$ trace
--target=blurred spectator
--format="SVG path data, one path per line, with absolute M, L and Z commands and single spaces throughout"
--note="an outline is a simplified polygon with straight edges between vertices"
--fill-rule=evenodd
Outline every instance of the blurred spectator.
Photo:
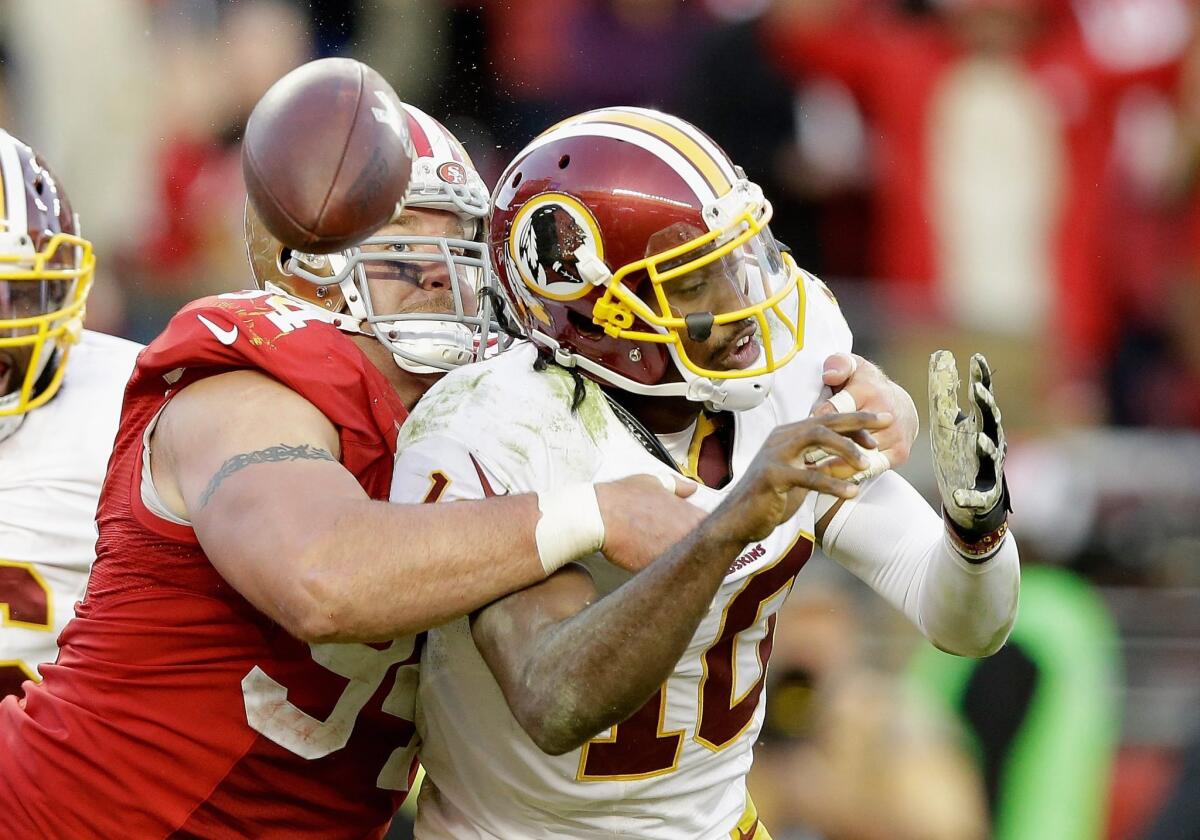
M 505 97 L 511 98 L 511 113 L 497 129 L 498 142 L 516 149 L 557 120 L 587 109 L 615 105 L 663 106 L 672 102 L 699 37 L 712 22 L 697 7 L 672 0 L 528 0 L 520 3 L 483 3 L 489 36 L 489 46 Z
M 817 73 L 835 76 L 852 89 L 865 113 L 872 137 L 877 219 L 872 255 L 891 319 L 916 323 L 899 336 L 897 379 L 914 391 L 924 380 L 924 360 L 931 344 L 983 351 L 1017 388 L 1006 391 L 1006 412 L 1016 431 L 1067 417 L 1090 420 L 1099 416 L 1098 386 L 1118 313 L 1097 280 L 1104 239 L 1105 169 L 1110 154 L 1113 113 L 1120 92 L 1134 80 L 1168 81 L 1189 27 L 1173 0 L 1143 0 L 1140 10 L 1159 27 L 1131 33 L 1128 43 L 1152 45 L 1140 52 L 1126 44 L 1109 50 L 1110 32 L 1103 26 L 1114 5 L 1078 3 L 1087 25 L 1081 24 L 1065 0 L 943 0 L 936 15 L 913 19 L 859 0 L 780 0 L 790 22 L 761 29 L 771 49 L 798 79 Z M 1057 403 L 1044 400 L 1052 384 L 1062 396 Z
M 324 0 L 323 5 L 333 13 L 340 9 L 357 9 L 354 29 L 349 39 L 336 54 L 350 54 L 373 67 L 390 82 L 401 99 L 423 108 L 431 107 L 441 81 L 445 76 L 451 56 L 448 43 L 451 0 L 360 0 L 356 3 L 346 3 L 342 0 Z M 473 72 L 482 76 L 484 69 L 476 56 Z M 315 18 L 319 25 L 325 18 L 318 13 Z
M 776 840 L 967 840 L 985 837 L 981 783 L 967 756 L 959 748 L 952 724 L 889 674 L 867 666 L 861 657 L 859 620 L 850 597 L 802 578 L 779 616 L 773 650 L 764 734 L 749 777 L 749 788 L 763 822 Z
M 1184 764 L 1170 796 L 1147 833 L 1142 840 L 1200 840 L 1200 789 L 1200 731 L 1193 736 Z
M 800 106 L 792 83 L 763 55 L 756 32 L 760 17 L 769 5 L 758 0 L 708 0 L 707 8 L 723 25 L 711 27 L 698 41 L 685 66 L 674 98 L 679 115 L 704 128 L 764 191 L 773 205 L 772 233 L 790 248 L 799 265 L 821 274 L 830 272 L 825 233 L 838 233 L 833 225 L 822 225 L 815 197 L 827 200 L 830 192 L 814 181 L 806 167 L 801 145 L 810 128 L 810 120 L 800 118 Z M 833 264 L 832 271 L 841 277 L 856 273 L 854 266 Z
M 1028 545 L 1023 543 L 1021 603 L 1017 622 L 1005 647 L 986 660 L 956 658 L 927 647 L 917 655 L 913 671 L 917 683 L 938 697 L 959 715 L 976 742 L 978 759 L 985 780 L 993 840 L 1094 840 L 1103 836 L 1118 733 L 1119 644 L 1112 618 L 1093 586 L 1075 573 L 1027 562 Z
M 496 123 L 498 142 L 514 151 L 558 119 L 572 112 L 567 93 L 568 69 L 575 56 L 570 37 L 575 21 L 593 0 L 526 0 L 520 3 L 477 3 L 483 8 L 481 19 L 487 34 L 486 46 L 500 87 L 504 91 L 505 107 L 511 115 Z
M 565 68 L 567 81 L 563 92 L 570 102 L 572 112 L 610 105 L 638 105 L 663 108 L 672 100 L 682 80 L 683 70 L 694 51 L 698 38 L 709 22 L 697 7 L 679 3 L 674 0 L 594 0 L 584 6 L 567 31 L 571 55 Z
M 1200 181 L 1197 177 L 1200 158 L 1200 44 L 1193 38 L 1175 103 L 1142 90 L 1128 98 L 1118 128 L 1122 195 L 1109 228 L 1122 234 L 1111 238 L 1108 264 L 1114 267 L 1122 292 L 1119 302 L 1123 312 L 1114 363 L 1109 380 L 1114 422 L 1124 425 L 1200 428 L 1200 336 L 1194 326 L 1200 319 Z
M 10 95 L 11 119 L 3 123 L 55 162 L 58 175 L 71 186 L 72 202 L 85 223 L 83 234 L 95 244 L 98 255 L 97 282 L 88 306 L 88 327 L 116 332 L 122 325 L 123 300 L 112 255 L 128 246 L 150 215 L 151 174 L 147 166 L 160 125 L 156 108 L 158 78 L 153 43 L 148 36 L 151 7 L 145 0 L 114 0 L 104 3 L 77 3 L 70 0 L 10 0 L 4 5 L 3 28 L 6 39 L 4 77 Z
M 9 105 L 8 76 L 9 71 L 8 66 L 10 62 L 7 56 L 7 50 L 4 45 L 3 30 L 0 30 L 0 126 L 8 126 L 13 124 L 11 110 Z
M 270 84 L 309 57 L 311 48 L 307 19 L 292 5 L 281 0 L 260 0 L 254 3 L 211 7 L 170 4 L 161 9 L 155 21 L 159 34 L 162 109 L 159 125 L 165 139 L 157 158 L 154 212 L 141 240 L 123 256 L 126 279 L 137 291 L 128 299 L 131 321 L 128 332 L 146 341 L 156 334 L 168 315 L 188 300 L 201 296 L 243 287 L 248 282 L 242 232 L 244 193 L 240 164 L 240 137 L 250 110 Z

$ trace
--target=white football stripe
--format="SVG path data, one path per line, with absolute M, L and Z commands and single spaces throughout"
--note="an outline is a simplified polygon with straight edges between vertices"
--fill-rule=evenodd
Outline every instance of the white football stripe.
M 665 141 L 638 129 L 611 123 L 588 122 L 564 126 L 533 140 L 526 148 L 522 159 L 540 147 L 563 138 L 586 136 L 602 136 L 629 142 L 646 150 L 663 160 L 682 177 L 702 203 L 709 203 L 717 198 L 713 189 L 688 158 Z M 509 173 L 520 166 L 509 166 Z
M 636 107 L 615 107 L 607 110 L 631 113 L 657 120 L 671 126 L 687 136 L 707 152 L 731 183 L 735 183 L 739 177 L 726 153 L 718 146 L 703 132 L 684 120 L 669 114 L 651 109 Z

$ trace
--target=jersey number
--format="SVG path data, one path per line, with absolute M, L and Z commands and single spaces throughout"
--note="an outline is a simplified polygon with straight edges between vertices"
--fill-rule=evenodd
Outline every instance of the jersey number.
M 735 696 L 737 637 L 758 622 L 764 606 L 788 588 L 811 553 L 811 543 L 803 539 L 779 561 L 750 577 L 725 608 L 716 641 L 702 654 L 703 676 L 699 687 L 698 710 L 694 740 L 714 752 L 722 750 L 735 741 L 751 723 L 763 691 L 776 621 L 774 613 L 767 620 L 767 629 L 757 648 L 760 676 L 741 696 Z M 686 730 L 664 731 L 666 697 L 665 684 L 643 707 L 613 729 L 607 737 L 594 739 L 583 746 L 578 773 L 579 781 L 614 781 L 643 779 L 673 771 L 677 766 Z
M 11 627 L 50 633 L 53 629 L 51 589 L 31 563 L 0 560 L 0 627 Z M 0 659 L 0 697 L 10 694 L 21 694 L 21 684 L 26 680 L 39 681 L 36 664 L 14 659 L 10 660 Z
M 272 292 L 260 290 L 256 291 L 223 293 L 217 296 L 222 299 L 233 300 L 249 300 L 267 297 L 266 304 L 274 311 L 266 313 L 265 317 L 278 328 L 282 335 L 306 326 L 308 321 L 324 321 L 325 317 Z M 236 338 L 236 329 L 233 334 Z
M 327 718 L 323 720 L 312 717 L 289 701 L 287 689 L 256 666 L 241 680 L 247 720 L 250 727 L 292 753 L 311 760 L 322 758 L 346 746 L 360 713 L 381 685 L 389 670 L 397 666 L 393 685 L 381 706 L 384 713 L 412 722 L 417 680 L 415 665 L 419 656 L 415 638 L 394 640 L 386 648 L 377 649 L 365 644 L 310 644 L 311 654 L 316 663 L 349 681 Z M 410 737 L 405 744 L 393 751 L 378 776 L 377 787 L 390 790 L 406 790 L 416 750 L 415 737 Z

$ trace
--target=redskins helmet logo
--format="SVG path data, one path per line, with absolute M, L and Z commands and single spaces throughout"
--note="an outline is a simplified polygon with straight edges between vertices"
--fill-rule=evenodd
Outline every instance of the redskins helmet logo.
M 599 259 L 604 259 L 598 226 L 586 207 L 571 196 L 558 193 L 545 193 L 530 200 L 517 213 L 510 232 L 508 244 L 510 263 L 516 269 L 526 286 L 541 295 L 556 300 L 573 300 L 588 294 L 590 286 L 579 274 L 577 250 L 584 248 L 596 254 Z
M 466 171 L 462 164 L 455 161 L 450 161 L 442 163 L 438 168 L 437 173 L 439 179 L 446 183 L 454 185 L 462 185 L 466 183 L 467 178 Z

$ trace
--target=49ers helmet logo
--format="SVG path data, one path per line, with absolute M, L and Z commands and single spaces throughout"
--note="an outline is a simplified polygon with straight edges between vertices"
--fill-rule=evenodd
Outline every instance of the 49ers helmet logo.
M 454 185 L 462 185 L 466 183 L 467 179 L 466 171 L 463 165 L 455 161 L 448 161 L 441 164 L 437 170 L 437 174 L 440 180 L 446 183 Z
M 559 193 L 544 193 L 528 201 L 516 214 L 509 234 L 508 253 L 511 263 L 527 286 L 539 295 L 556 300 L 572 300 L 585 296 L 592 288 L 579 274 L 577 250 L 582 247 L 596 254 L 599 259 L 603 259 L 603 248 L 597 223 L 585 206 L 573 197 Z

